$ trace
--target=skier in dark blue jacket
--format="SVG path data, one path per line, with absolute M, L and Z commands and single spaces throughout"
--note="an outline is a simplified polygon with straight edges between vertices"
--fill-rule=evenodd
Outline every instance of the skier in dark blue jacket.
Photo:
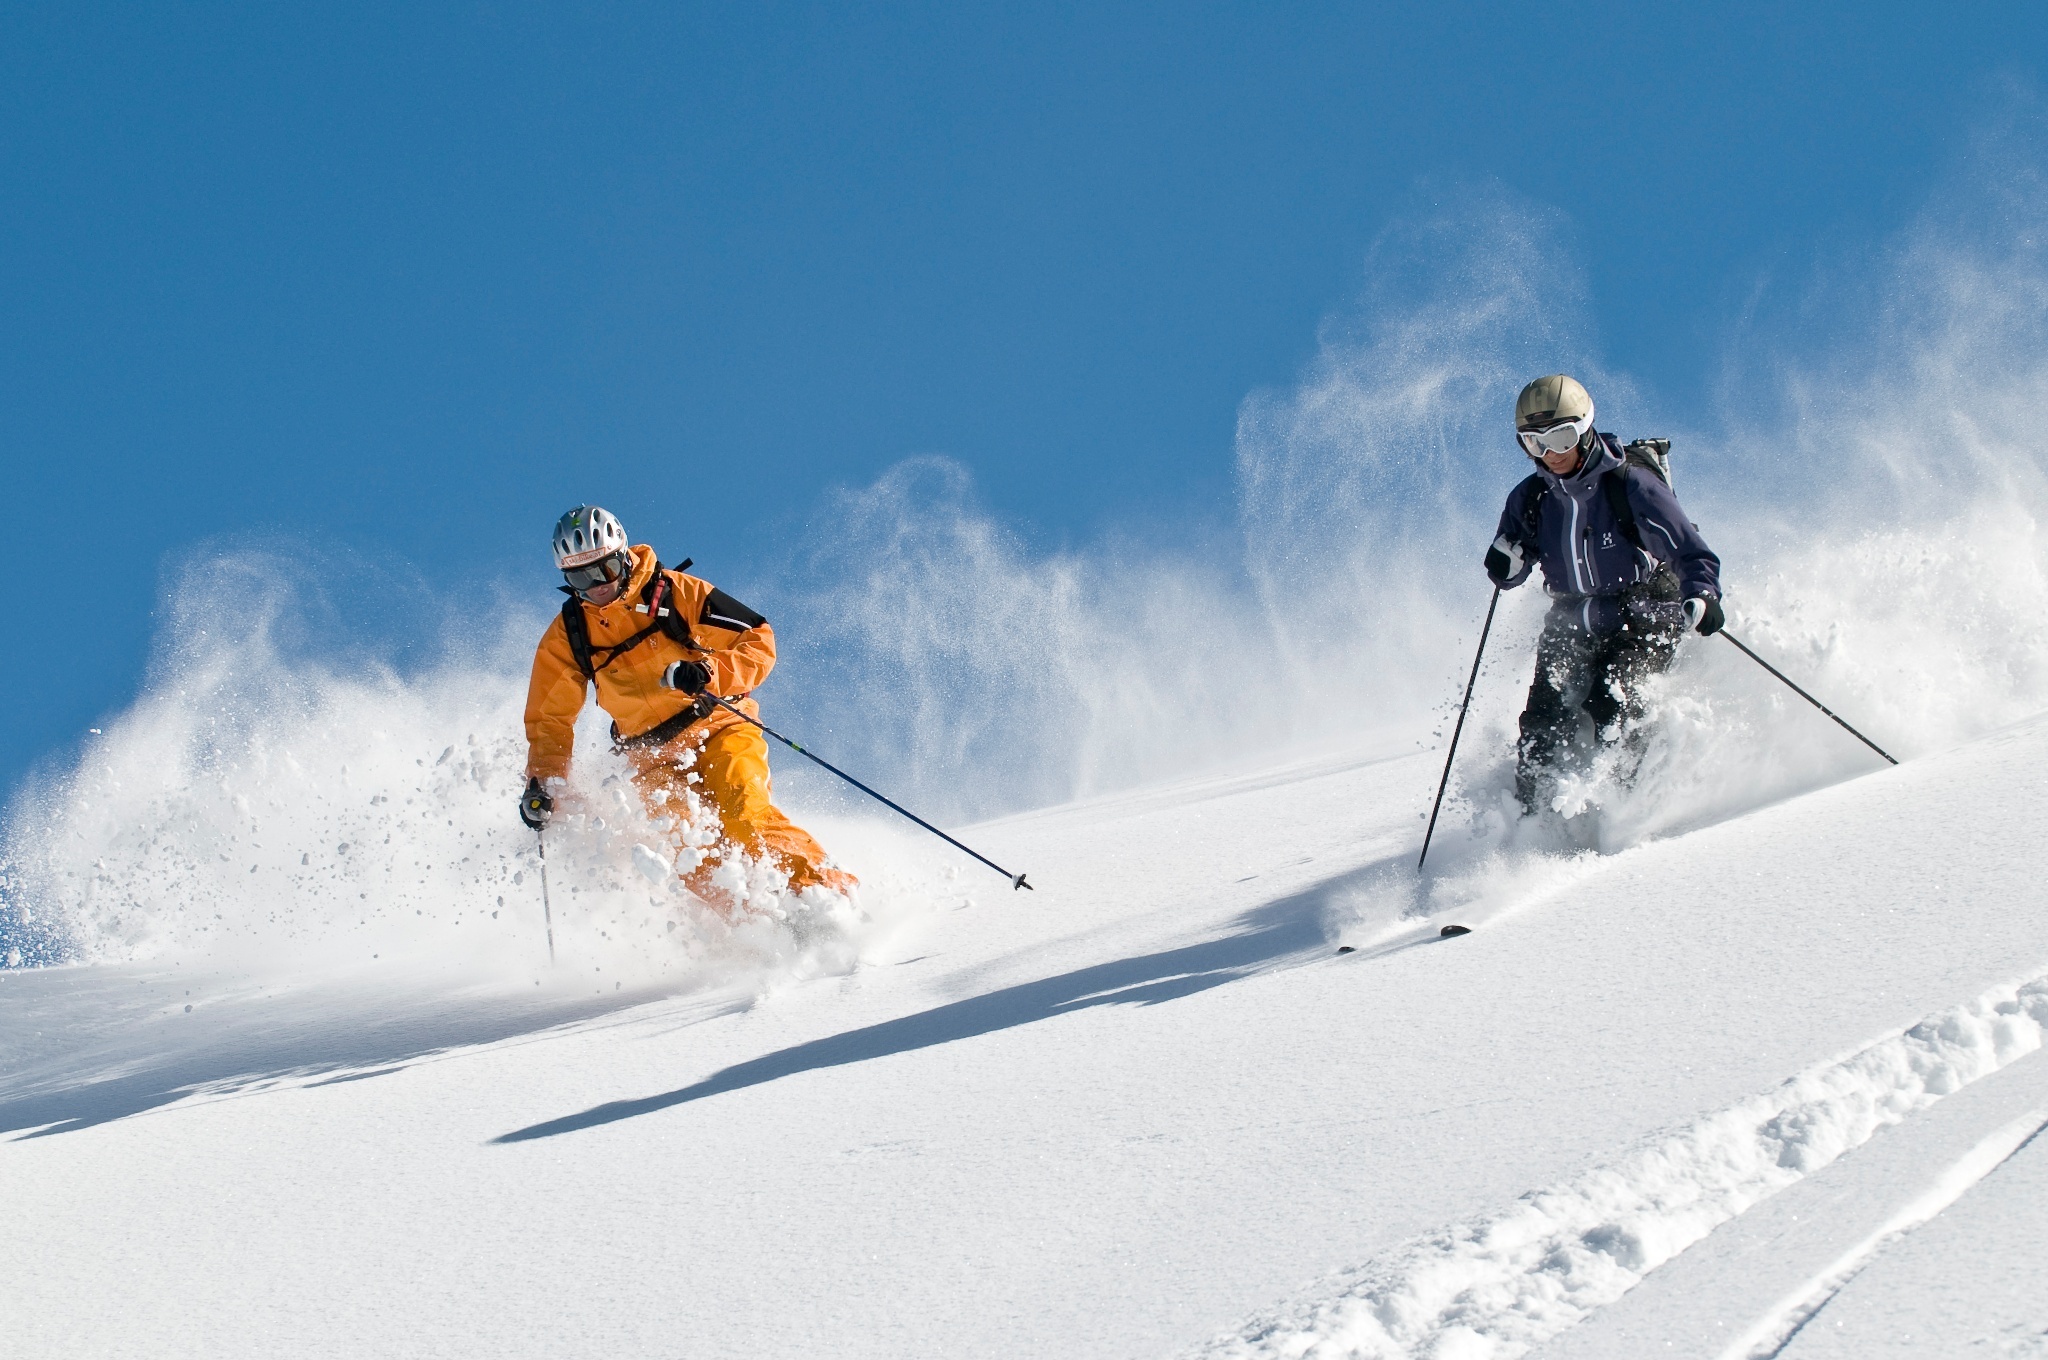
M 1602 741 L 1626 740 L 1640 750 L 1641 683 L 1668 666 L 1687 625 L 1706 636 L 1722 627 L 1718 559 L 1681 508 L 1653 458 L 1630 458 L 1613 436 L 1593 429 L 1595 405 L 1581 384 L 1561 373 L 1536 379 L 1522 390 L 1516 408 L 1517 437 L 1538 469 L 1511 491 L 1484 564 L 1489 575 L 1503 590 L 1521 585 L 1540 561 L 1552 603 L 1538 645 L 1535 675 L 1521 720 L 1517 757 L 1517 796 L 1527 813 L 1549 803 L 1556 775 L 1573 750 L 1583 712 Z

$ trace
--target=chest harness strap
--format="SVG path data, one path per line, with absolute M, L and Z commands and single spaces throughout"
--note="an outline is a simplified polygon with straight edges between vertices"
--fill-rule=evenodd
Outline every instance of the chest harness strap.
M 699 652 L 680 610 L 673 607 L 674 589 L 666 571 L 658 563 L 633 612 L 651 616 L 650 625 L 617 644 L 603 648 L 594 647 L 589 632 L 588 621 L 581 598 L 568 589 L 561 613 L 565 636 L 577 665 L 588 682 L 595 683 L 598 674 L 627 652 L 656 636 L 665 635 Z M 654 727 L 632 736 L 622 736 L 615 722 L 611 730 L 615 751 L 662 745 L 671 740 L 708 715 L 715 706 L 708 693 Z M 684 571 L 693 563 L 687 558 L 675 570 Z M 595 659 L 598 651 L 606 653 L 601 661 Z
M 668 607 L 673 598 L 673 589 L 666 570 L 657 562 L 648 584 L 641 592 L 641 602 L 634 606 L 634 612 L 650 616 L 653 620 L 647 628 L 608 648 L 594 648 L 590 638 L 588 623 L 581 598 L 567 586 L 562 588 L 567 596 L 561 610 L 564 631 L 574 659 L 588 682 L 594 682 L 598 671 L 607 667 L 621 655 L 658 634 L 665 634 L 687 647 L 696 648 L 688 627 L 678 610 Z M 692 564 L 692 559 L 686 559 L 675 570 L 684 571 Z M 594 659 L 598 649 L 607 653 L 601 663 Z

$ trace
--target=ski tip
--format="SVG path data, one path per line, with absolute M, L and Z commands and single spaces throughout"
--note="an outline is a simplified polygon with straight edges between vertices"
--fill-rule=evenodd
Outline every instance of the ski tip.
M 1439 938 L 1453 938 L 1471 933 L 1471 927 L 1453 924 L 1442 927 L 1439 933 Z
M 1013 891 L 1018 890 L 1030 890 L 1035 891 L 1035 887 L 1027 882 L 1025 874 L 1021 873 L 1016 875 L 1013 884 Z
M 1339 955 L 1343 955 L 1355 952 L 1354 947 L 1346 945 L 1347 946 L 1341 946 L 1335 951 Z

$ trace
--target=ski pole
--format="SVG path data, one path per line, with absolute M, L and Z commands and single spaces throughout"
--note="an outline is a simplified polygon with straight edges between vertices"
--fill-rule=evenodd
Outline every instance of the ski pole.
M 1827 716 L 1892 765 L 1897 766 L 1899 762 L 1822 703 L 1750 649 L 1724 627 L 1719 633 L 1746 655 Z
M 715 695 L 707 695 L 718 705 L 756 727 L 766 734 L 819 765 L 862 792 L 880 802 L 1010 880 L 1013 889 L 1035 890 L 1023 873 L 1012 874 L 1001 866 L 906 809 L 745 712 L 726 699 Z
M 1456 749 L 1476 682 L 1484 649 L 1501 592 L 1497 585 L 1493 592 L 1456 724 L 1417 866 L 1418 874 L 1422 871 L 1448 781 Z
M 549 899 L 545 854 L 544 829 L 536 826 L 537 845 L 539 850 L 540 872 L 540 880 L 543 894 L 544 916 L 550 960 L 551 965 L 555 960 L 555 949 L 552 931 L 551 906 Z

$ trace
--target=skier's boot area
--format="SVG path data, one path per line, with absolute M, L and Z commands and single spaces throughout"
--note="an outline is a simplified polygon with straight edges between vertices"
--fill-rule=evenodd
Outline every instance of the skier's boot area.
M 816 887 L 846 895 L 858 884 L 855 876 L 830 864 L 822 845 L 773 804 L 765 738 L 751 725 L 722 728 L 697 745 L 682 744 L 635 756 L 635 780 L 652 814 L 687 827 L 692 803 L 684 791 L 690 789 L 719 820 L 720 841 L 696 853 L 702 857 L 681 875 L 685 887 L 730 919 L 743 905 L 718 884 L 718 870 L 736 850 L 773 864 L 788 875 L 790 892 Z M 693 858 L 688 846 L 679 846 L 684 864 Z
M 1557 775 L 1577 770 L 1585 765 L 1585 745 L 1581 739 L 1581 714 L 1588 718 L 1598 741 L 1621 744 L 1626 754 L 1619 771 L 1622 784 L 1631 783 L 1641 760 L 1649 735 L 1642 722 L 1644 681 L 1669 667 L 1683 632 L 1683 616 L 1676 604 L 1651 600 L 1645 592 L 1635 592 L 1623 602 L 1628 620 L 1619 631 L 1600 637 L 1583 628 L 1578 606 L 1564 600 L 1553 606 L 1539 641 L 1535 674 L 1520 722 L 1516 786 L 1517 798 L 1526 814 L 1548 806 L 1554 794 Z

